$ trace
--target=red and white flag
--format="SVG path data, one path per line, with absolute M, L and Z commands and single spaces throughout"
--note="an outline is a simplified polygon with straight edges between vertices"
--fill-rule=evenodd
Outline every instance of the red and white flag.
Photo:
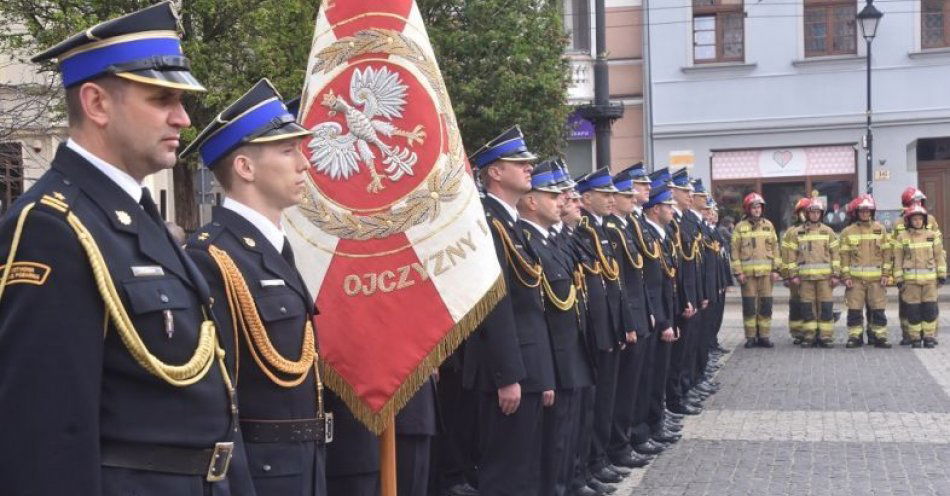
M 286 213 L 283 221 L 300 269 L 321 313 L 316 319 L 324 380 L 371 430 L 379 434 L 443 360 L 463 341 L 502 296 L 505 288 L 475 184 L 472 179 L 451 102 L 415 0 L 329 1 L 323 3 L 317 21 L 301 102 L 300 122 L 313 132 L 302 144 L 311 164 L 307 201 Z

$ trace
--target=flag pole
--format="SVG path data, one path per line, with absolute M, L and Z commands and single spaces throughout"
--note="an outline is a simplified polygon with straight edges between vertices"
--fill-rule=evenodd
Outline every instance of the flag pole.
M 391 415 L 388 427 L 385 430 L 379 437 L 380 447 L 380 468 L 381 496 L 397 496 L 396 454 L 396 446 L 394 416 Z

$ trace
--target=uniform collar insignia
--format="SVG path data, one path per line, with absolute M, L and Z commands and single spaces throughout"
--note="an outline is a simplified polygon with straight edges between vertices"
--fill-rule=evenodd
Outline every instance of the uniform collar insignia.
M 248 237 L 244 237 L 243 240 L 247 246 L 251 247 L 252 248 L 256 247 L 256 241 L 252 238 Z
M 119 222 L 126 226 L 130 225 L 132 221 L 131 217 L 128 212 L 121 210 L 116 210 L 115 213 Z

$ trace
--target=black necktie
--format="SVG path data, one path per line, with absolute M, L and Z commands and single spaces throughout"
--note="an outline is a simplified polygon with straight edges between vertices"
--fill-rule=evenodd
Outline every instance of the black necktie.
M 283 246 L 281 250 L 281 254 L 291 267 L 295 268 L 295 259 L 293 251 L 288 239 L 285 236 Z
M 142 188 L 142 195 L 139 203 L 147 214 L 160 226 L 164 228 L 164 221 L 162 218 L 156 205 L 152 199 L 148 189 L 146 188 Z

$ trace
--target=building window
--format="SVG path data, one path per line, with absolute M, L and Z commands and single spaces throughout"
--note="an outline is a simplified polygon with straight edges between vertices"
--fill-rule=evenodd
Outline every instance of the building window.
M 804 33 L 805 57 L 812 57 L 836 55 L 856 54 L 856 14 L 857 8 L 854 0 L 805 0 L 804 11 Z
M 590 15 L 589 0 L 564 0 L 564 4 L 566 13 L 566 17 L 564 25 L 570 37 L 570 43 L 569 47 L 570 51 L 577 52 L 590 53 L 590 42 L 591 38 Z
M 693 0 L 693 60 L 697 63 L 744 61 L 744 19 L 743 0 Z
M 23 162 L 22 145 L 17 142 L 0 142 L 0 214 L 6 212 L 10 206 L 23 192 Z
M 921 13 L 921 47 L 925 49 L 946 47 L 950 46 L 950 0 L 922 0 Z

